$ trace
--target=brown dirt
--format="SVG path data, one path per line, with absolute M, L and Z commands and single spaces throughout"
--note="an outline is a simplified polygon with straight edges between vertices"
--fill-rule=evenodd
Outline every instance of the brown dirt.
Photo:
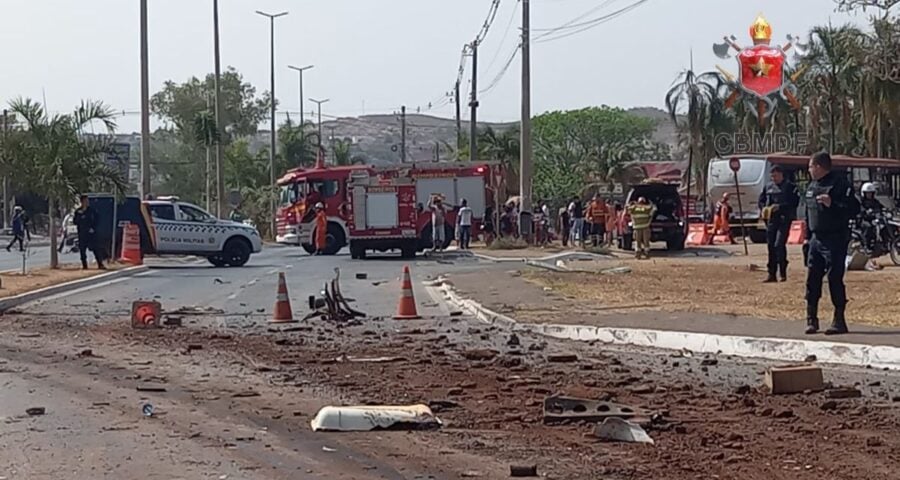
M 0 281 L 2 281 L 2 288 L 0 288 L 0 297 L 6 297 L 13 296 L 66 282 L 87 278 L 108 272 L 95 269 L 82 270 L 80 264 L 66 264 L 55 270 L 48 268 L 30 269 L 24 277 L 20 272 L 11 272 L 0 275 Z M 126 265 L 114 265 L 109 265 L 109 271 L 127 267 Z

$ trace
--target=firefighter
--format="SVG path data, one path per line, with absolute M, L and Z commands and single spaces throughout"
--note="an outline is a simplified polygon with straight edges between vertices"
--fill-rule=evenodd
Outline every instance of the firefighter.
M 844 281 L 845 263 L 850 237 L 850 220 L 859 213 L 859 206 L 850 183 L 841 173 L 832 171 L 832 159 L 828 153 L 822 151 L 811 158 L 808 169 L 812 180 L 809 185 L 804 198 L 807 213 L 808 271 L 806 289 L 807 311 L 807 325 L 806 334 L 815 334 L 819 331 L 818 305 L 822 292 L 823 279 L 827 275 L 831 299 L 835 309 L 832 326 L 826 330 L 825 335 L 848 334 L 845 316 L 845 309 L 847 301 Z
M 608 204 L 596 193 L 588 207 L 587 216 L 591 223 L 591 238 L 592 246 L 597 247 L 601 242 L 605 241 L 606 223 L 609 216 Z
M 731 244 L 737 244 L 736 240 L 731 236 L 730 229 L 730 217 L 733 210 L 729 203 L 730 199 L 730 194 L 726 192 L 723 195 L 720 201 L 716 203 L 714 221 L 714 230 L 713 234 L 710 238 L 709 243 L 712 244 L 716 235 L 726 235 Z
M 799 198 L 796 187 L 793 183 L 786 179 L 783 170 L 780 166 L 773 166 L 771 173 L 771 181 L 761 193 L 758 204 L 766 225 L 768 253 L 768 275 L 764 283 L 773 283 L 777 281 L 776 273 L 780 273 L 780 281 L 785 282 L 788 262 L 786 243 L 791 224 L 795 219 Z
M 327 216 L 325 212 L 324 203 L 318 202 L 315 206 L 316 215 L 315 218 L 316 227 L 315 232 L 315 239 L 316 255 L 324 255 L 327 245 Z
M 92 251 L 96 261 L 100 270 L 106 270 L 95 243 L 96 239 L 96 231 L 98 220 L 96 212 L 89 204 L 89 198 L 85 195 L 80 196 L 80 205 L 74 214 L 73 222 L 76 226 L 78 239 L 78 248 L 83 269 L 88 269 L 87 254 L 88 249 Z
M 636 259 L 644 258 L 649 259 L 650 254 L 651 228 L 652 221 L 656 213 L 656 207 L 644 197 L 640 197 L 637 202 L 631 204 L 626 208 L 631 219 L 635 246 Z

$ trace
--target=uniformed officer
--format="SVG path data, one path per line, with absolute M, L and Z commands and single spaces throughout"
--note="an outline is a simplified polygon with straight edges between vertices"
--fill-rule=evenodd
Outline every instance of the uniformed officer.
M 85 195 L 80 196 L 80 205 L 74 214 L 73 222 L 77 228 L 78 244 L 83 270 L 88 268 L 86 251 L 90 249 L 93 253 L 98 265 L 98 269 L 106 270 L 96 245 L 96 230 L 98 221 L 96 211 L 90 206 L 88 197 Z
M 777 282 L 776 273 L 780 273 L 780 278 L 782 282 L 786 281 L 787 264 L 788 266 L 786 243 L 791 224 L 796 217 L 796 211 L 799 204 L 799 197 L 795 185 L 785 178 L 783 169 L 779 166 L 774 166 L 771 171 L 771 181 L 762 192 L 759 198 L 759 207 L 766 222 L 767 232 L 768 260 L 768 276 L 765 282 L 770 283 Z
M 845 309 L 847 301 L 844 282 L 845 262 L 850 236 L 849 222 L 858 212 L 859 206 L 850 183 L 842 173 L 832 171 L 832 159 L 828 153 L 822 152 L 814 155 L 809 162 L 809 173 L 812 180 L 806 192 L 804 200 L 807 212 L 808 272 L 806 291 L 807 307 L 807 334 L 817 333 L 819 329 L 818 305 L 822 292 L 823 279 L 827 273 L 831 299 L 835 308 L 832 326 L 826 330 L 825 335 L 844 334 L 848 332 L 845 316 Z

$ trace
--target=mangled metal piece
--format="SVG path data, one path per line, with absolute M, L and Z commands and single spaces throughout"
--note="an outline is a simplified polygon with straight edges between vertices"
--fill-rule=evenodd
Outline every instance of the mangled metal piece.
M 613 417 L 605 419 L 602 424 L 597 425 L 594 434 L 599 438 L 603 440 L 616 442 L 645 443 L 654 444 L 653 440 L 640 425 L 618 418 Z
M 312 431 L 364 431 L 393 429 L 405 430 L 439 428 L 442 424 L 427 405 L 412 405 L 410 406 L 365 406 L 343 407 L 327 406 L 322 408 L 311 422 Z
M 305 317 L 304 320 L 319 317 L 327 321 L 340 322 L 347 322 L 355 318 L 366 317 L 366 314 L 351 307 L 348 299 L 343 296 L 340 287 L 340 269 L 335 268 L 335 278 L 324 286 L 321 294 L 322 298 L 309 297 L 309 305 L 312 312 Z
M 545 398 L 543 416 L 545 424 L 551 424 L 574 420 L 595 422 L 610 418 L 631 418 L 645 415 L 641 410 L 629 406 L 610 402 L 567 397 L 554 396 Z

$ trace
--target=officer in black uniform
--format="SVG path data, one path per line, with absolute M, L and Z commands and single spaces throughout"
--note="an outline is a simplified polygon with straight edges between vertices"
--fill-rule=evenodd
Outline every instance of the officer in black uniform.
M 821 297 L 823 280 L 827 273 L 831 299 L 835 308 L 832 326 L 826 330 L 825 335 L 846 334 L 848 330 L 845 318 L 846 292 L 844 283 L 845 263 L 850 236 L 849 220 L 859 213 L 859 205 L 850 183 L 842 173 L 832 171 L 832 159 L 828 153 L 822 152 L 814 155 L 809 162 L 809 173 L 812 179 L 806 192 L 804 200 L 807 212 L 808 272 L 806 291 L 807 307 L 807 334 L 817 333 L 819 329 L 818 310 L 818 303 Z
M 85 195 L 80 196 L 80 207 L 74 212 L 73 222 L 77 228 L 78 244 L 83 269 L 88 269 L 87 256 L 87 250 L 92 250 L 99 269 L 104 270 L 106 269 L 102 261 L 102 257 L 97 252 L 97 248 L 95 244 L 96 230 L 98 221 L 96 211 L 89 204 L 89 198 Z
M 791 224 L 796 217 L 796 211 L 799 204 L 799 196 L 795 185 L 785 178 L 784 171 L 780 166 L 773 166 L 771 173 L 771 181 L 762 192 L 759 198 L 759 207 L 765 219 L 767 228 L 768 262 L 768 276 L 765 283 L 776 283 L 776 273 L 780 273 L 781 282 L 785 282 L 788 262 L 786 245 Z

